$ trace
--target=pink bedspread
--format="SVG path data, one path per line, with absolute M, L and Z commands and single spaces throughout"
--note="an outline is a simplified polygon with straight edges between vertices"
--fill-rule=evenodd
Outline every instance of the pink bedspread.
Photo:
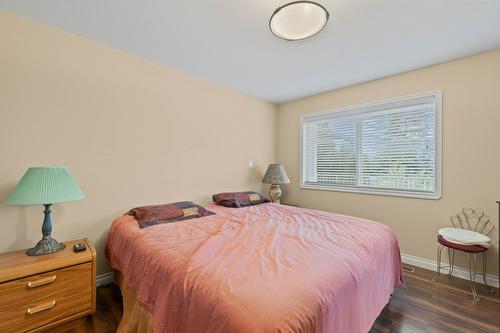
M 138 299 L 153 315 L 155 332 L 225 332 L 313 332 L 366 333 L 388 301 L 395 285 L 404 285 L 398 244 L 394 235 L 388 227 L 377 222 L 319 211 L 269 203 L 237 209 L 220 207 L 213 204 L 206 206 L 217 215 L 140 229 L 132 216 L 123 216 L 114 221 L 106 245 L 106 255 L 112 267 L 122 272 L 126 283 L 137 291 Z

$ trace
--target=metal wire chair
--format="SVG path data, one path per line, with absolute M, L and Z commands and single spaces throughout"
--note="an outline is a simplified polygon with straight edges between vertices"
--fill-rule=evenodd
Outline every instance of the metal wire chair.
M 482 253 L 482 260 L 483 268 L 482 273 L 484 284 L 489 287 L 486 280 L 487 257 L 486 254 L 488 248 L 478 246 L 457 246 L 451 243 L 444 241 L 438 237 L 439 244 L 437 252 L 437 273 L 432 282 L 436 283 L 440 275 L 441 268 L 448 268 L 448 276 L 452 276 L 454 267 L 455 253 L 455 249 L 466 253 L 469 265 L 469 275 L 471 282 L 471 290 L 474 302 L 480 301 L 479 295 L 478 297 L 475 284 L 476 274 L 477 253 Z M 494 224 L 490 222 L 489 217 L 481 209 L 463 208 L 460 212 L 450 217 L 451 222 L 454 228 L 464 229 L 477 232 L 487 236 L 494 230 Z M 443 267 L 441 264 L 442 251 L 445 246 L 447 248 L 449 265 Z

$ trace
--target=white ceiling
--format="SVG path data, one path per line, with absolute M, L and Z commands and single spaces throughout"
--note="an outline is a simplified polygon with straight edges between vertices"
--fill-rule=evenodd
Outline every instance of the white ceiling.
M 223 84 L 272 102 L 281 102 L 378 78 L 494 49 L 500 47 L 500 0 L 472 0 L 317 0 L 329 10 L 331 17 L 326 29 L 312 39 L 296 42 L 287 42 L 276 38 L 268 29 L 268 19 L 275 8 L 289 1 L 285 0 L 91 0 L 0 0 L 0 7 L 23 16 L 29 17 L 149 59 Z

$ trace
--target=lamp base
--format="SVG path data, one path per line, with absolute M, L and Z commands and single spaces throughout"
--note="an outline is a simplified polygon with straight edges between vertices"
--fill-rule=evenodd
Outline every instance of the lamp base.
M 271 202 L 280 204 L 280 201 L 282 192 L 279 185 L 277 184 L 272 184 L 270 187 L 269 194 L 270 198 L 269 198 Z
M 65 248 L 65 245 L 57 241 L 49 236 L 49 237 L 41 240 L 32 248 L 28 249 L 25 253 L 30 256 L 35 256 L 47 254 L 59 251 Z

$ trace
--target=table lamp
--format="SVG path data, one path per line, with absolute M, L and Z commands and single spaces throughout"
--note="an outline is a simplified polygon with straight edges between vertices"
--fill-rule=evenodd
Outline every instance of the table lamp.
M 40 204 L 45 206 L 44 213 L 44 218 L 42 228 L 42 238 L 34 247 L 27 250 L 27 255 L 33 256 L 46 254 L 56 252 L 63 249 L 65 245 L 56 241 L 51 236 L 52 227 L 51 223 L 50 208 L 52 204 L 83 199 L 84 195 L 74 179 L 65 167 L 34 167 L 28 169 L 6 201 L 6 205 L 36 205 Z
M 269 193 L 271 202 L 280 203 L 281 196 L 282 192 L 279 185 L 280 184 L 291 183 L 285 171 L 283 166 L 280 164 L 270 164 L 262 180 L 262 183 L 271 184 Z

